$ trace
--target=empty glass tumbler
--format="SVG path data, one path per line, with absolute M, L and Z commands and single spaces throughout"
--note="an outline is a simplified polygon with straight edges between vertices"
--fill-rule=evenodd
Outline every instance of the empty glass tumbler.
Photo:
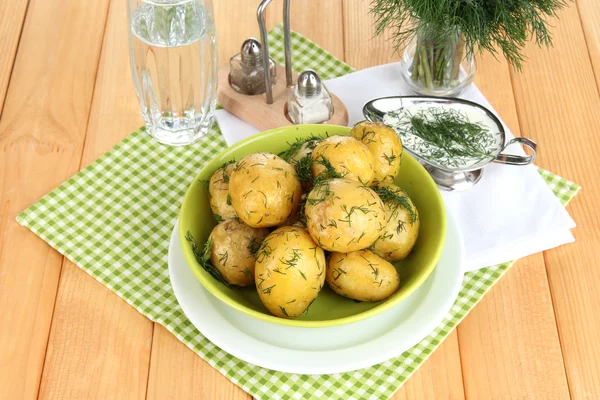
M 128 0 L 130 53 L 131 67 L 135 89 L 139 100 L 141 113 L 145 121 L 147 132 L 161 143 L 177 146 L 193 143 L 205 135 L 213 122 L 217 91 L 217 56 L 216 39 L 212 6 L 212 0 Z

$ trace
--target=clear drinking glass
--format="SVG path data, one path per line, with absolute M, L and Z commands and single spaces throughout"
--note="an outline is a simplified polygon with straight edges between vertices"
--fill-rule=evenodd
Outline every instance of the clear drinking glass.
M 160 142 L 169 145 L 180 146 L 192 143 L 205 136 L 213 121 L 217 92 L 217 52 L 212 0 L 127 0 L 128 7 L 131 69 L 136 93 L 140 102 L 141 113 L 146 123 L 147 132 Z

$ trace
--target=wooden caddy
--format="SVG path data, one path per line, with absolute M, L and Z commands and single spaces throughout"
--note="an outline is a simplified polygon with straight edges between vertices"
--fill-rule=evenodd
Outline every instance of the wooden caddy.
M 219 81 L 218 102 L 223 108 L 262 131 L 279 127 L 293 125 L 287 114 L 287 91 L 284 67 L 277 65 L 277 80 L 276 84 L 272 86 L 273 104 L 267 104 L 265 94 L 249 96 L 239 93 L 231 87 L 229 79 L 229 65 L 224 65 L 219 70 Z M 334 115 L 326 124 L 341 125 L 346 126 L 348 122 L 348 115 L 347 110 L 342 101 L 336 96 L 332 94 L 332 98 L 334 107 Z M 297 74 L 292 74 L 294 82 L 297 80 Z
M 219 69 L 218 82 L 219 86 L 218 95 L 218 102 L 223 108 L 259 129 L 264 130 L 293 125 L 287 114 L 287 88 L 297 81 L 297 75 L 292 72 L 291 38 L 290 27 L 290 12 L 291 0 L 284 0 L 283 15 L 283 27 L 285 62 L 285 68 L 279 65 L 276 66 L 277 72 L 277 82 L 271 86 L 269 73 L 265 74 L 265 85 L 268 91 L 264 94 L 251 96 L 239 93 L 231 87 L 229 77 L 229 65 L 223 66 Z M 265 21 L 265 11 L 271 0 L 261 0 L 257 12 L 259 26 L 261 37 L 264 70 L 269 72 L 269 55 L 267 31 Z M 338 97 L 332 94 L 334 113 L 333 117 L 324 123 L 347 126 L 348 122 L 348 115 L 346 107 Z

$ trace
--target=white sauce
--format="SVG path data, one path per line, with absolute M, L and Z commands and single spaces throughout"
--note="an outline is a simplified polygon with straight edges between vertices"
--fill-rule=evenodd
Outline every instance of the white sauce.
M 403 128 L 404 124 L 401 120 L 410 115 L 433 108 L 455 109 L 465 116 L 472 123 L 476 123 L 480 124 L 488 130 L 485 134 L 490 136 L 489 144 L 486 148 L 486 152 L 493 154 L 499 153 L 503 144 L 503 139 L 499 128 L 494 121 L 482 110 L 470 105 L 460 103 L 444 104 L 433 102 L 411 105 L 396 111 L 385 114 L 383 118 L 382 122 L 394 128 L 400 136 L 404 147 L 412 153 L 433 165 L 448 170 L 466 170 L 487 164 L 492 159 L 489 157 L 470 157 L 462 156 L 453 158 L 451 163 L 445 161 L 432 156 L 433 151 L 439 150 L 439 148 L 412 134 L 405 132 Z

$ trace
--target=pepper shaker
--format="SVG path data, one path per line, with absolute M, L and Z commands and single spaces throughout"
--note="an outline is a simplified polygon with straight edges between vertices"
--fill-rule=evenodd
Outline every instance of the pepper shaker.
M 328 121 L 333 115 L 334 111 L 332 99 L 331 95 L 315 71 L 311 70 L 306 70 L 299 75 L 297 83 L 288 89 L 288 114 L 291 120 L 295 124 L 301 124 L 322 123 Z
M 239 53 L 230 58 L 230 73 L 229 78 L 230 86 L 238 92 L 247 95 L 258 95 L 266 92 L 265 79 L 265 71 L 263 63 L 263 57 L 260 44 L 255 38 L 249 38 L 242 44 L 240 53 Z M 269 72 L 271 79 L 271 85 L 275 85 L 276 81 L 276 64 L 269 56 Z

